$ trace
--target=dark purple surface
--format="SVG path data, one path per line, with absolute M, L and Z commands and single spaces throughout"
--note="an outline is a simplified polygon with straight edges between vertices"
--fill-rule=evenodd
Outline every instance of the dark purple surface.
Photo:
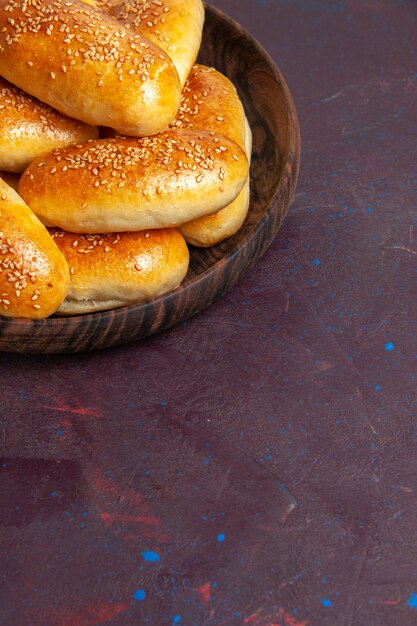
M 216 5 L 246 26 L 276 59 L 293 93 L 300 120 L 303 145 L 302 169 L 295 203 L 277 239 L 255 269 L 231 293 L 182 326 L 139 344 L 93 354 L 58 357 L 0 355 L 1 399 L 0 442 L 3 457 L 0 516 L 2 623 L 8 626 L 154 625 L 347 626 L 417 624 L 417 467 L 416 370 L 417 186 L 416 181 L 417 71 L 416 56 L 417 6 L 414 0 L 219 0 Z

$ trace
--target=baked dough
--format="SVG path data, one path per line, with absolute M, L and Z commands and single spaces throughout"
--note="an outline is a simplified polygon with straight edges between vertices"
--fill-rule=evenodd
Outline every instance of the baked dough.
M 245 112 L 234 85 L 228 78 L 213 68 L 197 64 L 192 68 L 182 92 L 180 106 L 175 118 L 170 125 L 170 128 L 180 128 L 208 129 L 228 137 L 243 147 L 245 140 Z
M 232 139 L 245 149 L 249 162 L 251 157 L 252 141 L 252 134 L 243 107 L 236 90 L 232 82 L 215 69 L 200 65 L 195 65 L 191 71 L 182 94 L 181 104 L 177 116 L 171 124 L 171 128 L 208 128 L 224 135 Z M 250 182 L 249 176 L 243 188 L 235 200 L 229 205 L 215 214 L 198 218 L 180 226 L 179 229 L 187 241 L 195 246 L 206 247 L 214 245 L 236 233 L 241 227 L 246 219 L 250 200 Z
M 208 247 L 216 244 L 230 237 L 240 230 L 247 216 L 250 203 L 250 178 L 248 177 L 242 190 L 233 202 L 223 209 L 214 214 L 196 219 L 182 225 L 178 228 L 188 243 L 200 247 Z M 252 141 L 252 135 L 250 127 L 246 120 L 245 147 L 249 162 L 251 153 Z
M 0 179 L 0 315 L 9 317 L 44 318 L 54 313 L 61 304 L 67 294 L 69 285 L 69 270 L 66 262 L 47 230 L 38 220 L 13 189 Z
M 49 225 L 58 226 L 70 232 L 87 233 L 120 232 L 175 226 L 191 219 L 216 212 L 231 203 L 241 191 L 248 175 L 248 162 L 244 151 L 235 142 L 209 131 L 179 129 L 165 132 L 150 138 L 109 138 L 57 150 L 31 164 L 22 176 L 19 185 L 19 193 L 40 219 Z
M 176 229 L 164 229 L 136 232 L 115 233 L 100 235 L 78 235 L 55 229 L 50 231 L 57 245 L 67 260 L 70 269 L 71 279 L 69 291 L 67 297 L 58 310 L 59 314 L 65 315 L 94 312 L 129 305 L 159 296 L 177 287 L 186 275 L 189 262 L 189 252 L 184 239 Z
M 64 2 L 57 0 L 5 0 L 0 3 L 0 74 L 14 84 L 61 112 L 91 125 L 107 125 L 124 134 L 136 136 L 151 135 L 165 129 L 175 116 L 180 102 L 180 85 L 177 72 L 170 58 L 157 46 L 140 35 L 126 29 L 117 21 L 79 0 Z
M 98 128 L 87 125 L 77 120 L 63 115 L 1 78 L 0 79 L 0 169 L 11 172 L 20 173 L 34 160 L 56 148 L 93 139 L 98 137 Z
M 197 57 L 201 42 L 204 19 L 204 7 L 201 0 L 127 0 L 112 10 L 112 14 L 126 27 L 131 28 L 159 46 L 170 56 L 178 72 L 182 87 Z

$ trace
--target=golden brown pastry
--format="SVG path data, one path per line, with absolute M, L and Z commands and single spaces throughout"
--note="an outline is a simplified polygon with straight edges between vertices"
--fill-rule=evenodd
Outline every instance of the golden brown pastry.
M 69 285 L 69 272 L 67 264 L 45 227 L 38 220 L 13 189 L 0 179 L 0 315 L 11 317 L 44 318 L 54 313 L 61 304 L 67 294 Z
M 214 214 L 202 217 L 179 226 L 180 231 L 188 243 L 200 247 L 208 247 L 216 244 L 234 235 L 242 226 L 246 218 L 248 212 L 250 201 L 250 179 L 249 175 L 242 190 L 233 202 L 223 209 Z M 251 153 L 252 141 L 252 133 L 249 125 L 246 121 L 245 147 L 249 162 Z
M 71 276 L 70 288 L 67 297 L 57 312 L 64 315 L 92 312 L 124 306 L 157 297 L 177 287 L 186 275 L 189 262 L 189 252 L 183 237 L 174 229 L 165 229 L 137 232 L 113 233 L 101 235 L 78 235 L 55 229 L 50 232 L 68 263 Z
M 170 56 L 179 74 L 182 87 L 195 61 L 200 47 L 204 20 L 204 7 L 201 0 L 127 0 L 119 5 L 115 11 L 113 7 L 112 14 L 125 26 L 131 28 L 159 46 Z
M 177 72 L 170 58 L 157 46 L 140 35 L 127 30 L 122 25 L 98 10 L 78 0 L 63 2 L 59 0 L 0 0 L 0 74 L 11 82 L 64 114 L 92 125 L 108 125 L 125 134 L 137 136 L 154 134 L 164 129 L 174 118 L 180 102 L 180 86 Z
M 87 233 L 119 232 L 176 226 L 197 217 L 215 212 L 231 203 L 240 192 L 248 176 L 248 161 L 242 148 L 229 139 L 208 131 L 179 129 L 165 132 L 150 138 L 115 138 L 92 141 L 80 146 L 72 146 L 55 151 L 32 163 L 22 176 L 19 185 L 19 194 L 43 222 L 72 232 Z
M 191 71 L 183 91 L 180 108 L 176 117 L 170 126 L 174 128 L 208 128 L 229 137 L 245 149 L 249 162 L 252 148 L 252 133 L 245 116 L 244 110 L 234 85 L 224 76 L 213 68 L 209 68 L 201 65 L 195 65 Z M 201 217 L 179 226 L 180 231 L 188 242 L 196 246 L 205 247 L 213 245 L 235 234 L 242 226 L 246 218 L 249 206 L 250 196 L 250 183 L 249 176 L 243 188 L 235 200 L 231 204 L 215 214 Z
M 55 148 L 86 141 L 98 137 L 98 128 L 87 125 L 77 120 L 63 115 L 1 78 L 0 79 L 0 169 L 11 172 L 20 173 L 34 160 Z
M 232 82 L 222 74 L 213 68 L 197 64 L 192 68 L 182 92 L 180 107 L 175 118 L 170 125 L 170 128 L 184 128 L 207 129 L 228 137 L 243 147 L 245 142 L 245 112 L 236 90 Z

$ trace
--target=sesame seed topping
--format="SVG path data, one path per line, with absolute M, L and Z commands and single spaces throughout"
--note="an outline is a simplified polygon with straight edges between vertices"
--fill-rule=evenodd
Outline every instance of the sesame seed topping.
M 219 169 L 220 165 L 217 155 L 227 150 L 226 146 L 214 143 L 217 137 L 212 138 L 210 133 L 203 131 L 197 134 L 187 131 L 176 130 L 163 132 L 153 137 L 135 138 L 115 138 L 95 140 L 76 146 L 54 150 L 47 159 L 36 165 L 44 168 L 49 173 L 55 171 L 60 162 L 65 164 L 60 167 L 62 173 L 82 169 L 85 182 L 98 191 L 101 187 L 101 193 L 110 193 L 113 189 L 132 184 L 131 172 L 139 166 L 145 169 L 151 164 L 158 164 L 173 171 L 178 175 L 187 172 L 195 172 L 199 183 L 203 178 L 204 171 L 216 171 L 224 176 L 224 171 Z M 154 194 L 164 194 L 165 187 L 157 183 Z M 23 176 L 29 176 L 32 171 L 30 167 Z M 88 203 L 84 202 L 80 208 L 86 207 Z M 40 176 L 45 175 L 39 171 Z
M 54 81 L 59 70 L 65 73 L 72 67 L 93 61 L 106 65 L 106 69 L 109 64 L 119 68 L 119 80 L 123 80 L 123 74 L 137 75 L 137 80 L 143 80 L 141 76 L 149 77 L 152 65 L 161 53 L 152 46 L 139 34 L 126 28 L 100 11 L 81 3 L 61 2 L 57 0 L 4 0 L 2 11 L 6 13 L 12 12 L 14 16 L 3 19 L 0 31 L 0 51 L 3 51 L 5 46 L 13 46 L 19 42 L 24 35 L 28 43 L 32 37 L 42 33 L 50 38 L 58 47 L 64 47 L 64 51 L 71 59 L 68 64 L 49 67 L 48 76 Z M 147 19 L 154 29 L 157 22 L 157 16 Z M 32 67 L 34 62 L 28 61 L 28 66 Z
M 22 118 L 26 120 L 40 125 L 41 132 L 46 133 L 58 131 L 62 132 L 63 124 L 68 128 L 68 119 L 50 107 L 6 81 L 6 80 L 0 77 L 0 111 L 12 118 L 21 123 Z
M 118 12 L 117 19 L 127 26 L 145 34 L 153 35 L 159 42 L 169 42 L 170 40 L 166 33 L 162 34 L 159 27 L 166 23 L 165 16 L 170 10 L 170 7 L 164 6 L 162 0 L 138 0 L 140 1 L 125 2 L 122 6 L 122 10 Z
M 40 263 L 40 259 L 31 251 L 30 260 L 26 258 L 20 250 L 20 245 L 16 246 L 12 243 L 11 238 L 6 235 L 4 231 L 0 231 L 0 275 L 3 290 L 0 297 L 0 305 L 4 310 L 8 309 L 13 298 L 20 298 L 25 290 L 30 289 L 31 284 L 35 284 L 37 277 L 37 272 L 32 269 L 32 263 L 36 266 Z M 41 291 L 36 289 L 35 293 L 37 298 L 41 295 Z M 31 300 L 34 294 L 29 293 L 27 297 Z

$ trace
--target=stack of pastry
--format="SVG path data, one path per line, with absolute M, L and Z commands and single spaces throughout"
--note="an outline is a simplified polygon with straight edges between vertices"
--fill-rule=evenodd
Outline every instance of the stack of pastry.
M 186 275 L 189 261 L 188 243 L 197 246 L 212 246 L 238 231 L 245 219 L 249 204 L 249 161 L 251 149 L 251 132 L 234 85 L 214 69 L 194 64 L 200 47 L 204 13 L 201 0 L 69 0 L 0 0 L 0 291 L 0 316 L 43 318 L 54 313 L 68 315 L 110 309 L 150 299 L 177 287 Z

